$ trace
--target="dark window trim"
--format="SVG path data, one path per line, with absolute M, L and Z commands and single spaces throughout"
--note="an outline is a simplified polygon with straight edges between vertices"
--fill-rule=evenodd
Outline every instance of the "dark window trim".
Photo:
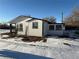
M 32 25 L 33 30 L 34 29 L 38 29 L 38 22 L 33 22 Z
M 54 30 L 54 25 L 49 25 L 49 30 Z M 51 27 L 51 28 L 50 29 L 50 27 Z
M 23 31 L 23 24 L 18 24 L 18 31 Z
M 56 25 L 56 30 L 60 31 L 60 30 L 62 30 L 62 25 L 61 24 L 58 24 Z M 61 27 L 59 27 L 57 28 L 57 26 L 61 26 Z

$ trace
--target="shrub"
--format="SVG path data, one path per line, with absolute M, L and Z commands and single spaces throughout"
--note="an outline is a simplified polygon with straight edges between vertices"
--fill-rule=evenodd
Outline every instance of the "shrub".
M 43 42 L 47 42 L 47 39 L 43 39 Z

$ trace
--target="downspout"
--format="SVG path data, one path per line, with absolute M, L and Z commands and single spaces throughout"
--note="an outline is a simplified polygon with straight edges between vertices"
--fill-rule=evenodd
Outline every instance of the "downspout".
M 29 36 L 29 21 L 28 24 L 26 27 L 26 36 Z
M 12 36 L 12 24 L 10 22 L 10 36 Z
M 10 34 L 12 34 L 12 24 L 10 24 Z
M 42 37 L 44 37 L 44 22 L 42 20 Z
M 64 34 L 65 29 L 65 25 L 64 22 L 62 27 L 63 29 L 63 36 L 65 33 Z

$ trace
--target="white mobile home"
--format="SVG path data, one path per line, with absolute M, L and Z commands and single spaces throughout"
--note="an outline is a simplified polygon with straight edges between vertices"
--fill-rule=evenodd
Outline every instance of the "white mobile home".
M 38 36 L 41 37 L 46 35 L 48 30 L 48 23 L 49 21 L 41 19 L 31 17 L 27 16 L 21 16 L 17 17 L 8 23 L 13 24 L 15 24 L 18 31 L 17 34 L 20 35 L 34 36 Z
M 57 35 L 55 34 L 60 35 L 64 34 L 63 33 L 64 27 L 64 25 L 60 23 L 53 23 L 47 20 L 37 18 L 26 16 L 21 16 L 17 17 L 8 23 L 13 24 L 15 24 L 17 29 L 17 34 L 20 35 L 32 36 L 36 36 L 41 37 L 48 35 Z

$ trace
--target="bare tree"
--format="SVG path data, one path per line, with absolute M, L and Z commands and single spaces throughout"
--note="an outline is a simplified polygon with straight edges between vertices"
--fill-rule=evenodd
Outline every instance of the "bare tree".
M 79 8 L 75 9 L 74 9 L 72 13 L 69 17 L 66 17 L 64 21 L 65 25 L 74 26 L 78 26 L 79 28 Z
M 54 23 L 56 23 L 56 18 L 52 16 L 47 17 L 43 18 L 44 19 Z

